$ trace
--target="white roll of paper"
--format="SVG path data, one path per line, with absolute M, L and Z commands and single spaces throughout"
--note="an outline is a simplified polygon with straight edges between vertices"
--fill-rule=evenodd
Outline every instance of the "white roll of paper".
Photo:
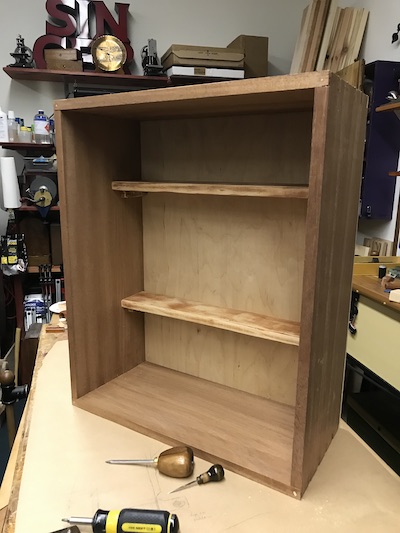
M 0 157 L 0 168 L 2 187 L 4 209 L 11 209 L 21 207 L 20 197 L 20 193 L 14 157 Z

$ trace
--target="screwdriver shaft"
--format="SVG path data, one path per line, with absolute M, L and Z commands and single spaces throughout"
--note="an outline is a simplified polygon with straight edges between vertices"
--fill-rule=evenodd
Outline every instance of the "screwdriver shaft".
M 183 490 L 190 487 L 191 486 L 198 484 L 197 480 L 195 480 L 187 484 L 181 486 L 174 490 L 170 492 L 170 494 Z
M 152 465 L 157 464 L 157 459 L 141 459 L 135 460 L 137 459 L 129 460 L 119 460 L 115 459 L 113 460 L 107 460 L 106 463 L 110 464 L 131 465 Z
M 92 525 L 93 521 L 93 519 L 92 518 L 82 517 L 70 517 L 68 518 L 63 518 L 62 521 L 71 524 Z

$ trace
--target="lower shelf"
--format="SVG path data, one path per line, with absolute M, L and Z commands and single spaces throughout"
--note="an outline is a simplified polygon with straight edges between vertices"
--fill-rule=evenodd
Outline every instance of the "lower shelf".
M 75 401 L 75 405 L 97 415 L 172 445 L 182 443 L 191 446 L 197 455 L 213 462 L 220 462 L 223 466 L 240 474 L 291 494 L 290 486 L 294 424 L 294 408 L 239 391 L 149 363 L 142 363 L 133 369 Z M 247 445 L 251 434 L 251 448 Z
M 296 322 L 238 310 L 213 306 L 180 298 L 176 298 L 145 292 L 141 292 L 125 298 L 121 302 L 122 307 L 132 311 L 139 311 L 200 324 L 273 341 L 298 346 L 299 342 L 300 324 Z

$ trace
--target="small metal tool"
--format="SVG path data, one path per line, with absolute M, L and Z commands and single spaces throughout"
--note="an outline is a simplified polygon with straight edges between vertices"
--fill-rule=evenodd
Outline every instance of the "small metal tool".
M 76 526 L 75 525 L 73 526 L 52 532 L 53 533 L 80 533 L 80 529 Z
M 152 459 L 113 460 L 107 460 L 106 462 L 110 464 L 129 465 L 134 465 L 155 466 L 159 471 L 161 473 L 170 477 L 181 478 L 189 477 L 193 473 L 194 465 L 194 454 L 192 449 L 186 446 L 177 446 L 164 451 L 159 456 Z
M 218 464 L 215 464 L 209 468 L 206 472 L 198 476 L 195 480 L 173 490 L 169 494 L 188 488 L 197 484 L 199 485 L 204 484 L 210 482 L 214 482 L 221 481 L 224 477 L 224 470 L 222 466 Z

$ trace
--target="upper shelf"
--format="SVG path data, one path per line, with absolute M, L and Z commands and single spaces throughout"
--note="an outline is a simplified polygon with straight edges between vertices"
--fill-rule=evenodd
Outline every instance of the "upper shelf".
M 163 193 L 198 194 L 224 196 L 241 196 L 260 197 L 308 199 L 308 186 L 302 186 L 255 185 L 237 184 L 186 183 L 174 182 L 163 182 L 117 181 L 112 183 L 112 189 L 118 191 L 129 193 Z
M 151 88 L 166 87 L 168 83 L 168 77 L 164 76 L 137 76 L 122 74 L 102 73 L 91 71 L 86 71 L 82 72 L 42 69 L 38 69 L 11 67 L 4 67 L 3 71 L 13 79 L 25 81 L 37 81 L 56 82 L 73 83 L 89 85 L 105 85 L 123 87 Z

